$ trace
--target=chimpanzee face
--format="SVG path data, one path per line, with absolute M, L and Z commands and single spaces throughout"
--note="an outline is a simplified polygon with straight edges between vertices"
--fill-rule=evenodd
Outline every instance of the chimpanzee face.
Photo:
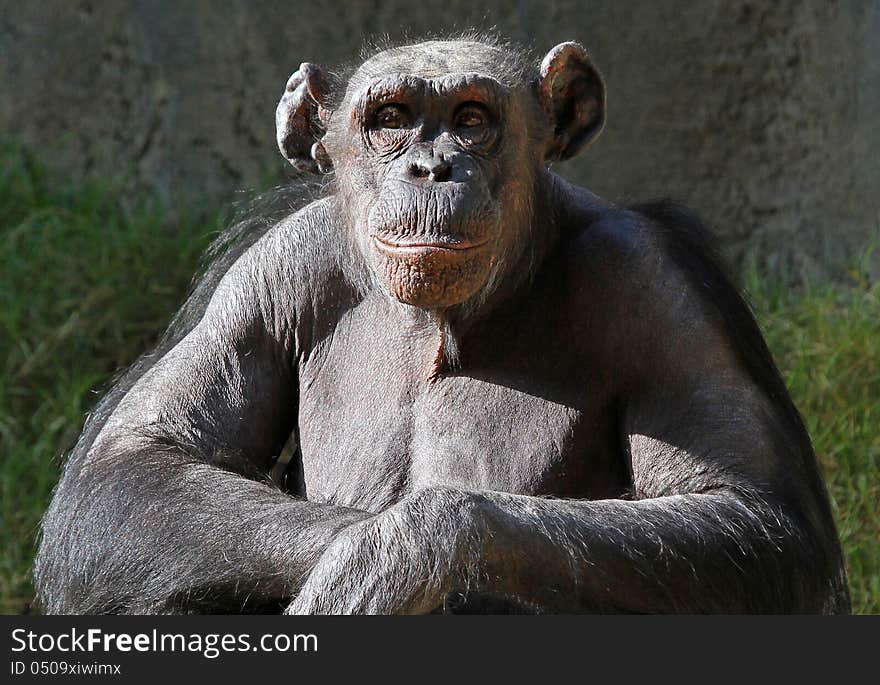
M 386 291 L 401 302 L 427 309 L 443 309 L 462 303 L 484 289 L 528 228 L 533 179 L 541 164 L 541 148 L 529 142 L 527 121 L 513 91 L 488 75 L 469 72 L 438 74 L 389 74 L 372 80 L 352 94 L 346 130 L 330 138 L 330 156 L 344 145 L 350 163 L 336 164 L 340 186 L 346 197 L 357 244 Z
M 305 62 L 291 79 L 277 112 L 279 146 L 286 157 L 299 168 L 323 171 L 335 168 L 338 198 L 358 250 L 385 291 L 396 300 L 425 309 L 443 310 L 487 295 L 527 248 L 537 182 L 547 161 L 569 157 L 597 134 L 604 120 L 604 86 L 580 45 L 568 43 L 555 47 L 539 67 L 523 63 L 511 64 L 509 52 L 479 43 L 436 41 L 383 51 L 362 64 L 349 81 L 340 104 L 326 102 L 327 85 L 319 68 Z M 308 134 L 321 129 L 326 132 L 314 139 Z

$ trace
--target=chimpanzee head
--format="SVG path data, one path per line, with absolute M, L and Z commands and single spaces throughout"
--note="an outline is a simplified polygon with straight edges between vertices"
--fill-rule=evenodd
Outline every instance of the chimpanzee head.
M 419 308 L 438 311 L 485 297 L 516 266 L 528 245 L 536 189 L 548 162 L 569 158 L 594 139 L 603 127 L 605 95 L 603 81 L 581 46 L 571 42 L 557 45 L 538 66 L 507 46 L 479 41 L 433 41 L 385 50 L 364 61 L 335 96 L 320 68 L 305 62 L 291 78 L 277 111 L 278 141 L 282 153 L 296 167 L 324 173 L 335 170 L 338 197 L 349 222 L 353 241 L 377 281 L 396 299 Z

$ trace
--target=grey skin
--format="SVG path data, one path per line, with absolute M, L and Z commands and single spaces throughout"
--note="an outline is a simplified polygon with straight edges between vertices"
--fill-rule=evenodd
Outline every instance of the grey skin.
M 277 116 L 280 150 L 298 168 L 334 174 L 331 192 L 285 218 L 209 273 L 158 350 L 141 361 L 102 402 L 70 458 L 44 523 L 35 576 L 42 608 L 49 613 L 134 613 L 276 611 L 291 613 L 424 613 L 439 611 L 612 612 L 847 612 L 849 603 L 839 543 L 808 437 L 747 307 L 723 273 L 697 219 L 670 203 L 621 208 L 567 183 L 547 169 L 550 162 L 570 157 L 595 138 L 605 119 L 605 86 L 580 45 L 554 47 L 538 68 L 503 43 L 480 41 L 424 43 L 380 52 L 335 87 L 316 66 L 305 63 L 289 82 Z M 267 478 L 272 461 L 294 429 L 301 445 L 285 488 Z

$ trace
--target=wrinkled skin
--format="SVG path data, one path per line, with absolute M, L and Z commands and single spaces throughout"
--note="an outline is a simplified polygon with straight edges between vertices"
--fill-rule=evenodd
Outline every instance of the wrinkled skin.
M 358 248 L 391 296 L 404 303 L 428 310 L 441 310 L 460 305 L 478 293 L 504 264 L 522 249 L 530 218 L 534 181 L 544 159 L 529 143 L 528 114 L 497 80 L 476 74 L 446 74 L 427 78 L 412 75 L 380 78 L 349 94 L 344 105 L 354 113 L 347 126 L 331 127 L 324 141 L 332 157 L 343 160 L 339 170 L 339 189 L 350 214 L 350 222 Z
M 488 42 L 432 42 L 384 51 L 369 59 L 339 88 L 307 62 L 289 80 L 277 112 L 279 149 L 297 169 L 334 174 L 331 193 L 297 211 L 213 266 L 157 351 L 137 364 L 99 406 L 70 457 L 44 524 L 34 577 L 45 612 L 126 613 L 270 611 L 293 613 L 566 612 L 847 612 L 849 601 L 837 535 L 810 441 L 747 307 L 725 275 L 698 220 L 681 207 L 662 203 L 622 209 L 564 181 L 547 167 L 587 147 L 605 123 L 605 91 L 601 78 L 579 44 L 560 44 L 536 68 L 510 48 Z M 300 445 L 280 486 L 268 474 L 292 430 Z

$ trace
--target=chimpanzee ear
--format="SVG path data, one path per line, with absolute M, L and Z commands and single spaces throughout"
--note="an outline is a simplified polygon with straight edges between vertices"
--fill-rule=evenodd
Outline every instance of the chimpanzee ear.
M 309 63 L 302 63 L 298 71 L 291 76 L 276 110 L 276 135 L 279 148 L 283 156 L 297 169 L 314 173 L 330 173 L 332 164 L 321 141 L 332 111 L 326 106 L 329 88 L 321 68 Z
M 542 107 L 552 122 L 553 129 L 552 138 L 546 152 L 545 161 L 567 160 L 595 139 L 602 130 L 605 120 L 605 86 L 602 77 L 592 64 L 584 48 L 576 42 L 567 42 L 555 46 L 545 57 L 540 66 L 539 96 Z

